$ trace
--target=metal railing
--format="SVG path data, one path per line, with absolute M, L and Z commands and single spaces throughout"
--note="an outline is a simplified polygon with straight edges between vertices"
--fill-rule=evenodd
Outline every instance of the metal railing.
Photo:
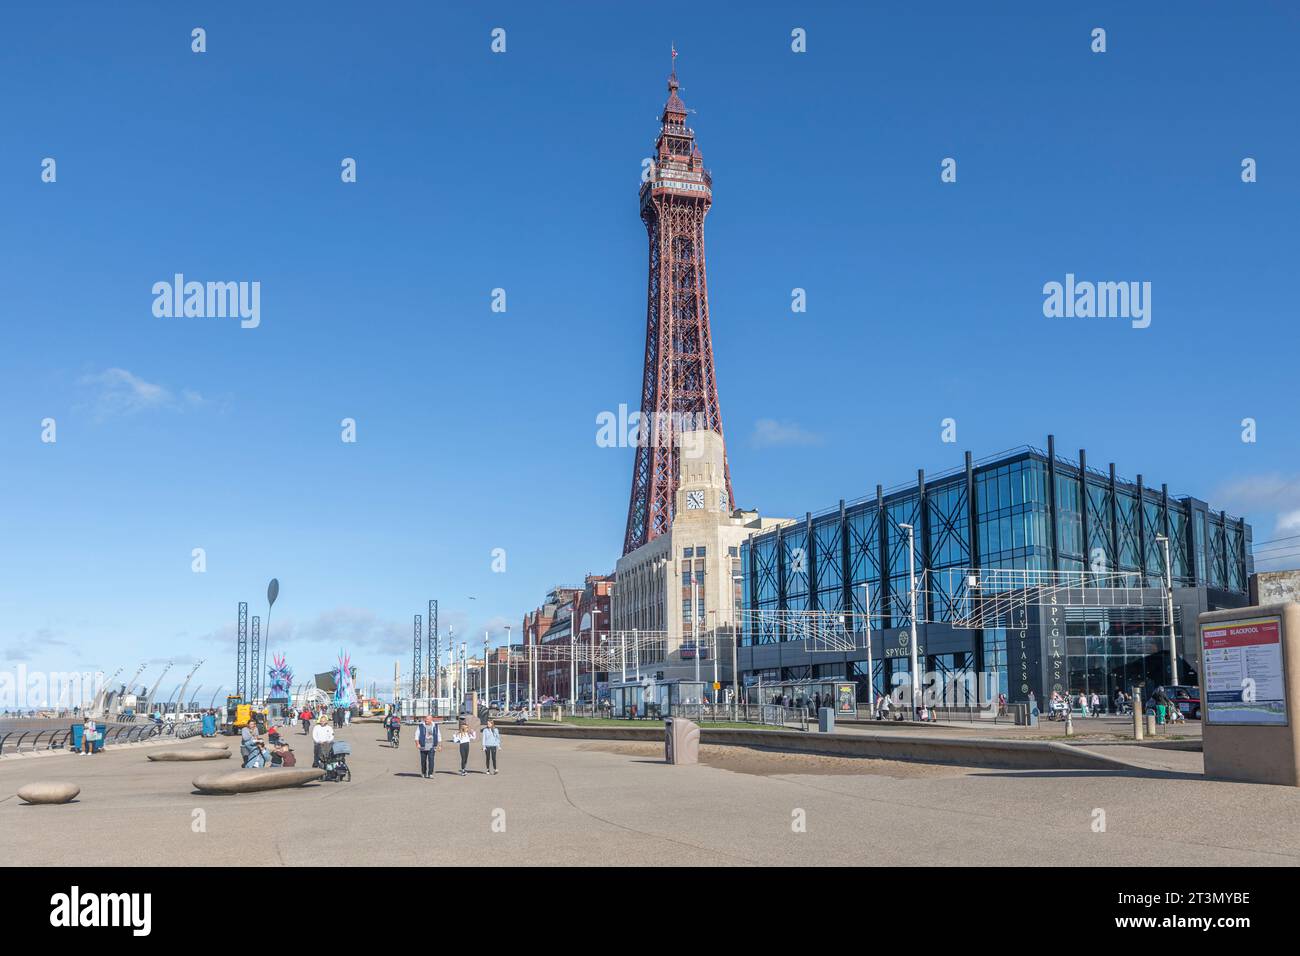
M 542 705 L 537 712 L 540 720 L 555 720 L 570 716 L 581 718 L 623 720 L 634 726 L 649 723 L 658 723 L 668 716 L 678 717 L 699 722 L 751 723 L 757 726 L 772 726 L 807 731 L 810 723 L 816 720 L 816 714 L 810 714 L 806 708 L 788 707 L 774 704 L 759 705 L 742 702 L 733 710 L 730 704 L 675 703 L 669 715 L 656 710 L 648 713 L 640 712 L 635 717 L 615 715 L 609 707 L 593 707 L 581 703 L 573 710 L 563 703 Z M 506 712 L 504 719 L 533 718 L 533 714 L 527 710 Z M 503 715 L 494 714 L 499 720 Z
M 114 726 L 106 728 L 102 746 L 138 742 L 156 737 L 172 737 L 184 739 L 200 732 L 202 724 L 198 721 L 187 721 L 176 723 L 157 725 L 151 723 Z M 63 749 L 68 746 L 73 733 L 71 728 L 52 728 L 40 730 L 16 730 L 0 735 L 0 755 Z

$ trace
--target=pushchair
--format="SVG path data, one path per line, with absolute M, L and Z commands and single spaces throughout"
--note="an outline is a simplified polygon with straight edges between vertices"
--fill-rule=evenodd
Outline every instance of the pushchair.
M 346 761 L 346 756 L 352 753 L 350 744 L 345 741 L 336 740 L 331 745 L 329 754 L 322 756 L 322 764 L 325 774 L 322 780 L 332 782 L 350 781 L 351 773 Z

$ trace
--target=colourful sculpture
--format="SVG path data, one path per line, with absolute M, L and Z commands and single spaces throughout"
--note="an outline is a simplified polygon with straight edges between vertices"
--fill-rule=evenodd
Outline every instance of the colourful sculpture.
M 284 654 L 274 654 L 273 659 L 273 665 L 267 673 L 270 679 L 269 690 L 269 698 L 290 698 L 292 689 L 293 670 L 287 665 Z
M 334 693 L 333 704 L 334 709 L 348 709 L 355 703 L 350 662 L 350 656 L 342 648 L 339 653 L 338 664 L 334 672 L 336 689 Z

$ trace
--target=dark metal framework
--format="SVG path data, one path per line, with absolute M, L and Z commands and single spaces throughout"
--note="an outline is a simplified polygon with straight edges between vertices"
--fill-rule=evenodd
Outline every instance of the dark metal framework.
M 249 691 L 252 699 L 259 701 L 262 697 L 262 689 L 260 639 L 260 616 L 252 616 L 251 623 Z
M 1163 552 L 1155 536 L 1169 537 L 1174 587 L 1207 587 L 1235 594 L 1244 594 L 1252 564 L 1250 557 L 1251 527 L 1242 519 L 1211 510 L 1199 498 L 1170 496 L 1167 486 L 1150 489 L 1140 475 L 1134 483 L 1117 478 L 1113 464 L 1105 472 L 1089 467 L 1084 450 L 1075 461 L 1057 455 L 1051 435 L 1046 452 L 1028 447 L 973 463 L 968 452 L 964 467 L 929 479 L 919 472 L 916 482 L 886 491 L 877 485 L 875 495 L 750 538 L 742 549 L 745 609 L 852 611 L 855 618 L 863 615 L 862 583 L 870 584 L 873 628 L 905 626 L 909 609 L 907 537 L 900 523 L 915 527 L 916 571 L 953 567 L 1019 567 L 1061 571 L 1093 569 L 1140 572 L 1153 588 L 1164 582 Z M 993 477 L 1022 463 L 1039 469 L 1019 504 L 996 501 Z M 923 620 L 949 620 L 952 615 L 951 598 L 932 583 L 924 595 L 938 606 L 917 609 Z M 763 645 L 789 639 L 776 625 L 746 624 L 742 645 Z M 1006 537 L 1004 518 L 1017 531 L 1009 542 Z M 981 539 L 1000 531 L 1000 543 Z
M 686 126 L 687 110 L 677 93 L 679 87 L 675 72 L 670 76 L 653 171 L 640 190 L 641 217 L 648 231 L 649 255 L 646 338 L 640 420 L 624 548 L 626 554 L 669 530 L 673 519 L 678 476 L 679 434 L 683 429 L 708 430 L 723 435 L 711 340 L 703 232 L 704 221 L 711 204 L 711 176 L 706 170 L 692 130 Z M 735 507 L 729 465 L 725 463 L 728 509 Z
M 236 694 L 244 699 L 247 688 L 248 642 L 248 602 L 238 602 L 237 638 L 237 661 Z
M 437 658 L 438 624 L 438 602 L 435 598 L 428 601 L 427 632 L 427 652 L 425 658 L 425 665 L 427 669 L 427 682 L 429 687 L 433 689 L 435 682 L 435 662 Z
M 422 668 L 422 624 L 421 615 L 415 613 L 413 627 L 413 657 L 412 680 L 412 697 L 421 697 L 423 673 Z

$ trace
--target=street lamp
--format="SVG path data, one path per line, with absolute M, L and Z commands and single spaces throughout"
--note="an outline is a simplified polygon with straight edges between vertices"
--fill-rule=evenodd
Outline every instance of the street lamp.
M 871 635 L 869 583 L 865 582 L 862 584 L 864 608 L 863 616 L 866 642 L 869 714 L 874 713 L 875 708 L 874 699 L 874 678 Z
M 596 662 L 597 628 L 596 620 L 600 609 L 595 605 L 596 595 L 593 589 L 593 606 L 591 612 L 591 659 L 590 663 L 591 673 L 591 695 L 592 713 L 593 719 L 596 715 L 597 691 Z
M 733 679 L 732 686 L 733 695 L 732 700 L 732 717 L 733 721 L 738 719 L 739 687 L 737 613 L 735 598 L 735 584 L 743 582 L 744 578 L 743 574 L 732 574 L 731 598 L 732 612 L 731 618 L 732 660 Z
M 1172 593 L 1172 583 L 1170 549 L 1170 542 L 1167 536 L 1160 534 L 1154 539 L 1162 545 L 1164 557 L 1164 580 L 1166 596 L 1166 610 L 1168 622 L 1168 633 L 1171 661 L 1172 684 L 1179 685 L 1176 639 L 1175 635 Z
M 511 651 L 511 625 L 505 625 L 506 637 L 506 663 L 505 686 L 505 704 L 507 711 L 511 706 L 512 702 L 510 685 L 511 681 L 511 668 L 512 664 Z
M 698 585 L 692 561 L 691 574 L 692 601 L 691 608 L 691 616 L 692 638 L 694 649 L 694 678 L 697 684 L 700 680 L 700 653 L 698 631 Z
M 909 524 L 898 524 L 899 528 L 907 532 L 908 542 L 910 605 L 910 656 L 912 712 L 912 720 L 916 719 L 919 684 L 916 615 L 916 589 L 914 559 L 915 554 L 914 543 L 914 527 Z
M 576 655 L 576 632 L 580 623 L 580 619 L 575 621 L 571 614 L 570 619 L 570 655 L 571 663 L 569 704 L 571 714 L 576 711 L 576 686 L 577 678 Z

